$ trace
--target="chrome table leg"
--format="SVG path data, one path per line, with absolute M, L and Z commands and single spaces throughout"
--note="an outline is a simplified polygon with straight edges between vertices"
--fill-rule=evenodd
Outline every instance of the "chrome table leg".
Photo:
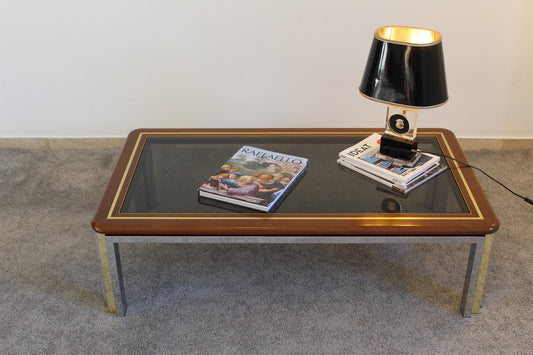
M 104 287 L 104 295 L 107 306 L 108 312 L 120 316 L 124 316 L 126 309 L 126 303 L 120 259 L 118 243 L 107 240 L 105 234 L 95 233 L 95 236 L 100 264 L 102 272 Z

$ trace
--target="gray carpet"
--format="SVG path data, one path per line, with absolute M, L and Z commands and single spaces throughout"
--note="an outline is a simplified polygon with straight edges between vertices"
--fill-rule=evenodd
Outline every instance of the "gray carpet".
M 27 150 L 1 149 L 0 155 L 0 354 L 141 354 L 160 353 L 183 354 L 368 354 L 533 353 L 533 252 L 531 227 L 533 208 L 481 175 L 480 180 L 501 222 L 488 272 L 484 303 L 481 313 L 465 320 L 458 313 L 468 250 L 467 245 L 348 245 L 125 245 L 121 248 L 129 308 L 125 318 L 116 318 L 106 313 L 103 302 L 101 277 L 90 223 L 119 153 L 118 149 L 74 150 Z M 472 151 L 467 153 L 471 163 L 482 167 L 520 192 L 532 198 L 533 150 L 496 152 Z

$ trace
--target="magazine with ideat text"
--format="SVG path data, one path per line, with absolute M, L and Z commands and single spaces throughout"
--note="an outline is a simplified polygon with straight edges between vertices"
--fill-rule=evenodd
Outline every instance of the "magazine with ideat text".
M 339 155 L 338 163 L 360 173 L 377 181 L 404 191 L 412 189 L 414 185 L 418 186 L 423 182 L 434 176 L 433 172 L 444 170 L 440 162 L 440 157 L 429 153 L 420 153 L 420 157 L 414 166 L 410 167 L 403 166 L 379 153 L 381 135 L 376 132 L 360 142 L 340 152 Z

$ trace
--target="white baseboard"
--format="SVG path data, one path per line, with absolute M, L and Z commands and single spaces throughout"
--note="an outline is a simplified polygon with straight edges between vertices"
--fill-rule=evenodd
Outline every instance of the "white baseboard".
M 67 149 L 90 149 L 113 148 L 122 148 L 126 138 L 0 138 L 0 148 L 31 149 L 37 150 L 42 149 L 56 150 Z M 516 150 L 533 149 L 533 139 L 492 139 L 470 138 L 457 138 L 463 150 L 478 150 L 482 149 L 495 150 Z

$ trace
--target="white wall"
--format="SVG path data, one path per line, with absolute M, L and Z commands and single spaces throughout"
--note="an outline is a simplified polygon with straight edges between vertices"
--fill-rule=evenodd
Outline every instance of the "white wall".
M 357 90 L 374 31 L 379 26 L 395 24 L 432 28 L 442 32 L 450 98 L 445 106 L 420 112 L 420 127 L 444 127 L 452 129 L 460 137 L 533 138 L 533 127 L 529 116 L 533 111 L 533 20 L 533 2 L 529 0 L 449 0 L 445 1 L 303 0 L 128 0 L 46 0 L 0 0 L 0 137 L 90 137 L 125 136 L 132 129 L 146 127 L 383 127 L 385 106 L 364 99 Z

